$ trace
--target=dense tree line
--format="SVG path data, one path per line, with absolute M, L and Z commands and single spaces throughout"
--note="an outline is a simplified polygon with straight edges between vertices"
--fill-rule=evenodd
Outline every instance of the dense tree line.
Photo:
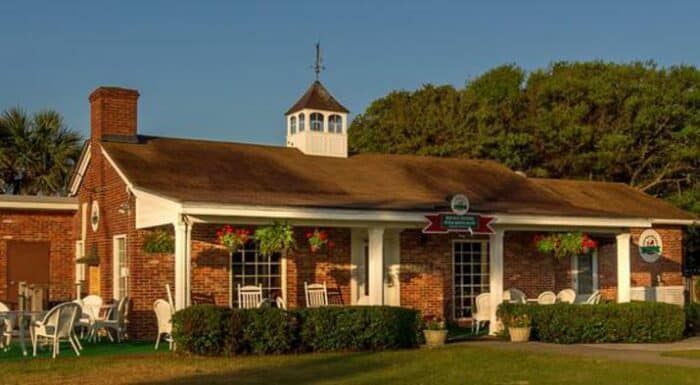
M 441 156 L 494 159 L 516 170 L 524 171 L 530 176 L 600 180 L 623 182 L 647 193 L 669 199 L 685 209 L 700 213 L 700 71 L 691 65 L 662 68 L 650 62 L 618 63 L 595 62 L 559 62 L 529 73 L 514 64 L 497 67 L 467 82 L 463 88 L 427 85 L 415 91 L 395 91 L 375 101 L 353 121 L 349 130 L 351 151 L 419 154 Z
M 60 195 L 65 194 L 68 181 L 73 167 L 80 153 L 81 136 L 66 126 L 61 115 L 54 110 L 46 110 L 30 115 L 20 108 L 11 108 L 0 114 L 0 194 L 21 194 Z

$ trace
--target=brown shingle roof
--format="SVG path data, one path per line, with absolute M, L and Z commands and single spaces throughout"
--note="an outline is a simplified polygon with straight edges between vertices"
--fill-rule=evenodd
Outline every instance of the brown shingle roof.
M 317 80 L 316 80 L 301 97 L 284 115 L 287 115 L 305 108 L 323 110 L 327 111 L 348 113 L 349 111 L 333 97 L 327 89 Z
M 102 142 L 104 148 L 134 186 L 184 202 L 200 202 L 230 204 L 405 210 L 423 211 L 446 207 L 446 197 L 457 192 L 465 193 L 470 199 L 473 212 L 488 213 L 639 218 L 690 219 L 690 215 L 661 200 L 646 195 L 622 184 L 526 178 L 493 161 L 382 154 L 362 154 L 344 158 L 308 156 L 292 148 L 157 137 L 141 137 L 140 143 Z

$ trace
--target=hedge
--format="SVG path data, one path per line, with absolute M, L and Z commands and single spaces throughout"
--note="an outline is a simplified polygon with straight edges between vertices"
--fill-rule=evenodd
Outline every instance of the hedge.
M 615 342 L 634 343 L 665 342 L 675 341 L 682 338 L 685 330 L 685 312 L 678 306 L 664 303 L 644 302 L 633 302 L 621 304 L 613 303 L 591 305 L 553 304 L 555 305 L 515 304 L 504 303 L 498 307 L 498 317 L 505 320 L 515 315 L 526 314 L 530 317 L 532 324 L 532 338 L 545 342 L 569 344 L 574 343 L 611 343 Z
M 195 305 L 175 313 L 173 317 L 173 336 L 178 348 L 191 353 L 201 355 L 276 354 L 306 351 L 367 351 L 416 347 L 418 343 L 419 319 L 417 311 L 395 307 L 334 307 L 294 310 L 288 311 L 272 308 L 242 310 L 208 305 Z

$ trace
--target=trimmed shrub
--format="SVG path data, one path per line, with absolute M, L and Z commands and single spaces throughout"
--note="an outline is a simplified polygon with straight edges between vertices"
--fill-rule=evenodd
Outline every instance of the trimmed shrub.
M 416 347 L 418 343 L 419 323 L 419 313 L 414 310 L 399 307 L 377 306 L 356 306 L 354 307 L 331 307 L 304 309 L 298 310 L 300 326 L 300 347 L 306 351 L 370 351 Z
M 223 353 L 228 350 L 227 344 L 230 343 L 230 322 L 232 313 L 231 309 L 209 305 L 198 305 L 176 312 L 173 316 L 173 337 L 179 348 L 192 353 L 200 355 L 218 355 Z
M 581 305 L 557 304 L 544 306 L 531 304 L 513 304 L 505 303 L 499 306 L 498 315 L 500 319 L 510 319 L 518 315 L 527 314 L 532 321 L 533 338 L 541 341 L 566 344 L 575 343 L 602 343 L 619 342 L 634 343 L 667 342 L 681 339 L 685 328 L 685 315 L 683 309 L 675 305 L 647 302 L 634 302 L 621 304 L 612 303 L 593 305 Z
M 278 354 L 302 351 L 363 351 L 406 348 L 418 346 L 419 318 L 418 311 L 396 307 L 328 307 L 287 311 L 274 308 L 266 308 L 242 310 L 206 305 L 195 305 L 175 313 L 173 320 L 173 336 L 179 349 L 198 355 L 231 355 L 252 353 L 257 354 Z
M 700 303 L 692 303 L 687 305 L 686 306 L 686 330 L 688 334 L 693 335 L 700 335 Z

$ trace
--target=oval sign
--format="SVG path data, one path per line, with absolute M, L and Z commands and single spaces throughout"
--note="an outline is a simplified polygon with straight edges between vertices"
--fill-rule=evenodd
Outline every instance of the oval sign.
M 649 229 L 642 232 L 639 238 L 639 251 L 640 255 L 645 262 L 652 263 L 657 261 L 661 256 L 663 249 L 662 240 L 660 235 L 654 230 Z
M 451 202 L 451 208 L 453 212 L 458 215 L 465 215 L 469 211 L 470 205 L 469 199 L 463 194 L 457 194 L 452 197 Z

